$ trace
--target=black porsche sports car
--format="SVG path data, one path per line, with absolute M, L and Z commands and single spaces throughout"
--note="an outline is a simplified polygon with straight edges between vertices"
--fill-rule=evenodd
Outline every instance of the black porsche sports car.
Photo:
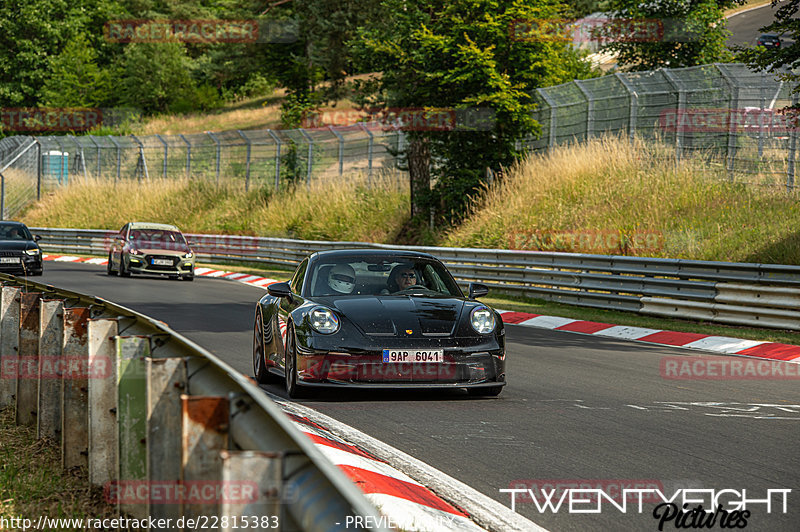
M 290 282 L 274 283 L 256 305 L 254 328 L 254 374 L 260 384 L 284 378 L 289 397 L 299 397 L 314 387 L 354 386 L 364 388 L 465 388 L 473 395 L 497 396 L 505 384 L 505 343 L 503 323 L 496 311 L 474 299 L 488 293 L 487 286 L 471 283 L 466 298 L 446 267 L 430 254 L 405 251 L 357 249 L 316 252 L 302 260 Z

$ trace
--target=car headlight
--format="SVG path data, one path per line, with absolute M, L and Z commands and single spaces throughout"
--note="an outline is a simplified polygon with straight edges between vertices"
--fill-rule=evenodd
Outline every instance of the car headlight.
M 309 314 L 309 321 L 312 328 L 318 332 L 325 334 L 331 334 L 336 332 L 339 328 L 339 319 L 330 309 L 323 307 L 315 307 Z
M 482 306 L 478 306 L 471 311 L 470 318 L 470 322 L 473 329 L 480 334 L 488 334 L 494 330 L 496 323 L 494 314 L 488 307 Z
M 132 255 L 140 255 L 143 253 L 137 249 L 133 248 L 130 248 L 129 253 Z
M 194 256 L 193 252 L 188 252 L 183 255 L 182 258 L 186 259 L 190 259 Z
M 34 256 L 40 254 L 40 250 L 38 249 L 29 249 L 25 250 L 25 252 L 26 254 Z

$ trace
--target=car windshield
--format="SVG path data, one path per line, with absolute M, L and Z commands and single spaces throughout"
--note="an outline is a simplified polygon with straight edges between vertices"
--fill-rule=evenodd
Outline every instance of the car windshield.
M 334 257 L 315 261 L 306 278 L 306 291 L 310 297 L 333 296 L 362 296 L 366 295 L 379 296 L 433 296 L 464 297 L 450 274 L 440 262 L 428 258 L 384 255 L 379 257 L 359 256 Z
M 186 246 L 186 241 L 183 235 L 179 232 L 170 230 L 150 229 L 132 229 L 129 233 L 128 239 L 138 244 L 136 245 L 163 248 L 172 248 L 170 247 L 183 248 Z
M 0 240 L 32 240 L 32 236 L 26 226 L 22 226 L 14 224 L 0 224 Z

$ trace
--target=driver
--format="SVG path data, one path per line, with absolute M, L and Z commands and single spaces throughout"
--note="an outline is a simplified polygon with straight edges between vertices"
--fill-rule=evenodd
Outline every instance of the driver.
M 351 294 L 355 285 L 355 271 L 349 264 L 338 264 L 331 269 L 328 275 L 328 284 L 336 293 L 343 294 Z
M 389 292 L 395 292 L 405 290 L 413 286 L 418 285 L 416 273 L 412 264 L 397 265 L 390 275 L 387 285 L 389 288 Z

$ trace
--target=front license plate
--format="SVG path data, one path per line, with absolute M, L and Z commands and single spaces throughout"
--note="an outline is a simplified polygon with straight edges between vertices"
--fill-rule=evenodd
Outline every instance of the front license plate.
M 173 265 L 173 261 L 168 259 L 152 259 L 152 263 L 153 265 L 166 266 L 171 266 Z
M 21 260 L 17 257 L 0 257 L 0 263 L 7 264 L 18 264 Z
M 443 350 L 399 350 L 383 349 L 383 362 L 388 363 L 403 362 L 420 363 L 443 362 Z

